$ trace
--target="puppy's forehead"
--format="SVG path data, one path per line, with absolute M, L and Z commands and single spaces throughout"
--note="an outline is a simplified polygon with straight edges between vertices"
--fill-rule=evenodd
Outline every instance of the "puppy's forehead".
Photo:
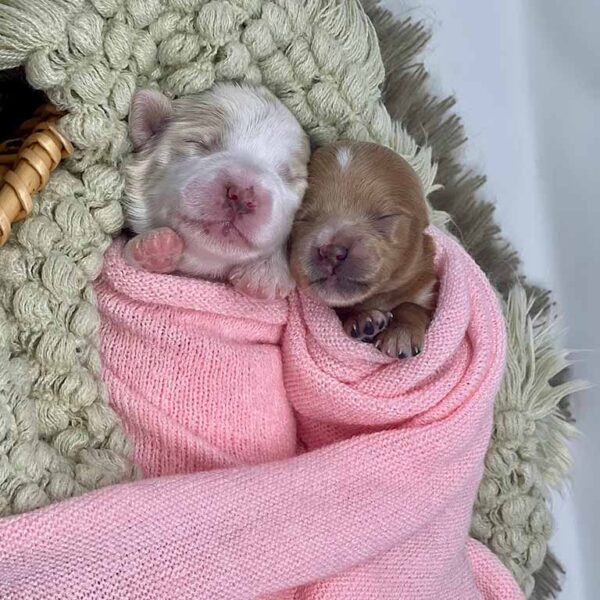
M 180 141 L 203 142 L 210 147 L 210 151 L 221 150 L 239 151 L 251 154 L 255 159 L 275 168 L 281 165 L 289 165 L 295 176 L 304 175 L 309 152 L 307 136 L 291 113 L 274 95 L 264 88 L 226 84 L 221 84 L 204 93 L 177 99 L 174 103 L 174 113 L 164 137 L 165 141 L 176 150 Z
M 313 155 L 311 162 L 311 168 L 317 176 L 322 176 L 324 171 L 328 171 L 331 175 L 338 178 L 342 181 L 350 181 L 363 180 L 368 184 L 372 182 L 391 186 L 398 185 L 413 186 L 417 188 L 422 187 L 419 177 L 407 161 L 395 152 L 388 148 L 377 144 L 365 142 L 339 142 L 319 148 Z
M 374 212 L 386 208 L 399 207 L 419 213 L 423 212 L 426 208 L 422 185 L 418 176 L 407 161 L 391 150 L 382 146 L 370 143 L 339 142 L 322 147 L 314 153 L 309 166 L 309 192 L 311 200 L 319 207 L 331 210 L 340 209 L 361 212 Z
M 207 97 L 189 97 L 174 101 L 174 113 L 168 133 L 174 138 L 181 137 L 199 141 L 210 140 L 216 145 L 222 144 L 227 125 L 227 115 L 223 108 L 210 102 Z
M 307 163 L 306 146 L 306 136 L 298 122 L 288 109 L 270 92 L 262 87 L 257 88 L 224 85 L 216 87 L 213 93 L 214 102 L 224 112 L 226 124 L 225 133 L 225 143 L 230 148 L 252 153 L 256 157 L 274 165 L 299 157 Z

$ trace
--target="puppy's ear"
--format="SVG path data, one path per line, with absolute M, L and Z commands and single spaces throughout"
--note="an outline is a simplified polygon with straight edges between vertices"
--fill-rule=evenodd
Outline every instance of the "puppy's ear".
M 129 119 L 129 125 L 130 133 L 135 149 L 139 151 L 150 139 L 154 135 L 162 129 L 172 113 L 172 103 L 168 98 L 159 92 L 150 90 L 141 90 L 136 92 L 133 98 L 130 110 Z

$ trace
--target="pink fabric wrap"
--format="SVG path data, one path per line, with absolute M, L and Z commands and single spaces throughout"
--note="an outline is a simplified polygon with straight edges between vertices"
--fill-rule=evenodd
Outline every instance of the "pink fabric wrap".
M 179 474 L 246 464 L 255 464 L 292 456 L 296 453 L 296 427 L 293 412 L 284 391 L 280 342 L 288 311 L 287 302 L 267 303 L 253 300 L 234 291 L 227 285 L 188 278 L 153 274 L 133 269 L 122 260 L 123 240 L 118 240 L 108 251 L 102 276 L 96 288 L 101 318 L 101 352 L 109 400 L 119 414 L 134 445 L 136 462 L 148 476 Z
M 211 468 L 207 471 L 156 478 L 109 488 L 0 522 L 0 598 L 12 600 L 98 598 L 161 599 L 396 600 L 457 599 L 512 600 L 524 597 L 509 573 L 487 548 L 468 538 L 468 527 L 491 428 L 493 401 L 504 367 L 505 337 L 503 320 L 492 289 L 471 259 L 456 243 L 434 231 L 441 287 L 437 313 L 427 335 L 425 352 L 415 360 L 386 360 L 372 348 L 346 338 L 334 313 L 300 294 L 291 298 L 285 329 L 286 306 L 254 303 L 218 286 L 166 276 L 135 275 L 133 284 L 115 253 L 111 254 L 99 289 L 104 316 L 103 343 L 111 399 L 138 445 L 137 459 L 153 474 Z M 286 458 L 296 440 L 281 386 L 282 380 L 296 418 L 298 436 L 307 452 Z M 255 413 L 238 391 L 243 388 L 267 413 L 273 411 L 272 429 L 264 430 L 269 417 Z M 136 351 L 124 369 L 119 363 L 120 344 Z M 252 387 L 253 368 L 264 382 L 265 393 Z M 277 372 L 277 343 L 280 332 L 283 374 Z M 158 372 L 182 394 L 171 392 Z M 230 373 L 228 377 L 212 378 L 211 372 Z M 235 330 L 218 332 L 219 322 Z M 164 355 L 167 350 L 178 355 L 180 362 Z M 235 347 L 248 354 L 241 363 Z M 138 277 L 153 279 L 141 287 Z

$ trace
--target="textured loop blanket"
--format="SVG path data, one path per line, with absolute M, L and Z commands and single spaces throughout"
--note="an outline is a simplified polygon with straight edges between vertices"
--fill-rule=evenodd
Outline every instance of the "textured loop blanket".
M 292 298 L 281 347 L 283 384 L 297 417 L 299 438 L 305 450 L 298 456 L 257 464 L 147 480 L 109 488 L 0 522 L 0 597 L 9 600 L 100 598 L 241 600 L 255 598 L 311 600 L 472 599 L 478 598 L 510 600 L 524 597 L 510 574 L 488 549 L 467 537 L 471 513 L 491 429 L 493 400 L 503 373 L 505 348 L 504 322 L 494 293 L 477 266 L 455 242 L 434 230 L 441 283 L 439 304 L 421 357 L 404 362 L 382 358 L 374 349 L 346 338 L 334 312 L 301 295 Z M 167 352 L 200 357 L 216 350 L 209 364 L 194 363 L 203 372 L 199 380 L 210 381 L 208 374 L 237 360 L 213 341 L 222 335 L 224 349 L 235 341 L 250 354 L 274 351 L 273 337 L 264 332 L 280 328 L 285 308 L 268 304 L 246 313 L 249 302 L 230 290 L 176 277 L 129 273 L 119 260 L 118 245 L 113 248 L 99 292 L 106 336 L 131 354 L 120 362 L 118 349 L 108 357 L 107 381 L 116 375 L 132 383 L 126 368 L 139 368 L 138 330 L 148 323 L 142 313 L 152 314 L 159 326 L 147 329 L 145 353 L 157 356 L 152 366 L 161 370 L 160 355 L 169 366 Z M 203 412 L 207 423 L 218 416 L 205 395 L 181 372 L 182 390 L 200 392 L 198 407 L 188 394 L 168 404 L 180 426 Z M 135 401 L 135 394 L 116 406 L 132 433 L 139 426 L 158 427 L 160 422 L 145 418 L 158 407 Z M 247 325 L 229 333 L 210 327 L 210 320 L 227 322 L 231 303 L 238 305 Z M 170 469 L 154 451 L 140 454 L 151 473 Z M 163 451 L 180 453 L 180 436 L 156 433 Z M 160 390 L 160 383 L 149 370 L 138 383 L 146 400 L 150 389 Z M 176 468 L 198 465 L 192 455 L 203 456 L 201 445 L 187 444 L 187 457 Z M 274 393 L 271 404 L 263 402 L 264 415 L 281 414 L 283 398 Z M 233 386 L 211 388 L 224 405 L 232 401 Z M 244 427 L 243 419 L 215 424 L 216 428 Z M 172 423 L 166 420 L 163 429 L 172 432 Z M 118 395 L 125 388 L 120 385 L 111 389 Z M 95 560 L 81 560 L 84 552 Z M 245 461 L 242 450 L 235 460 Z

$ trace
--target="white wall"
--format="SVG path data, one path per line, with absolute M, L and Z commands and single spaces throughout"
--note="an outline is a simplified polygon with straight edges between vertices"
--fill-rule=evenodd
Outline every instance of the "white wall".
M 596 309 L 600 295 L 600 159 L 600 2 L 596 0 L 419 0 L 384 0 L 383 4 L 400 16 L 426 20 L 435 33 L 425 57 L 439 93 L 455 93 L 458 99 L 457 111 L 463 117 L 469 139 L 466 160 L 489 175 L 485 194 L 497 203 L 497 214 L 504 231 L 521 254 L 529 278 L 553 289 L 564 314 L 565 346 L 578 351 L 577 374 L 596 384 L 600 383 L 600 312 Z M 600 596 L 600 569 L 595 565 L 600 556 L 600 406 L 597 389 L 576 397 L 573 408 L 583 437 L 572 446 L 575 459 L 572 486 L 554 501 L 557 525 L 553 546 L 569 573 L 560 600 L 594 600 Z

